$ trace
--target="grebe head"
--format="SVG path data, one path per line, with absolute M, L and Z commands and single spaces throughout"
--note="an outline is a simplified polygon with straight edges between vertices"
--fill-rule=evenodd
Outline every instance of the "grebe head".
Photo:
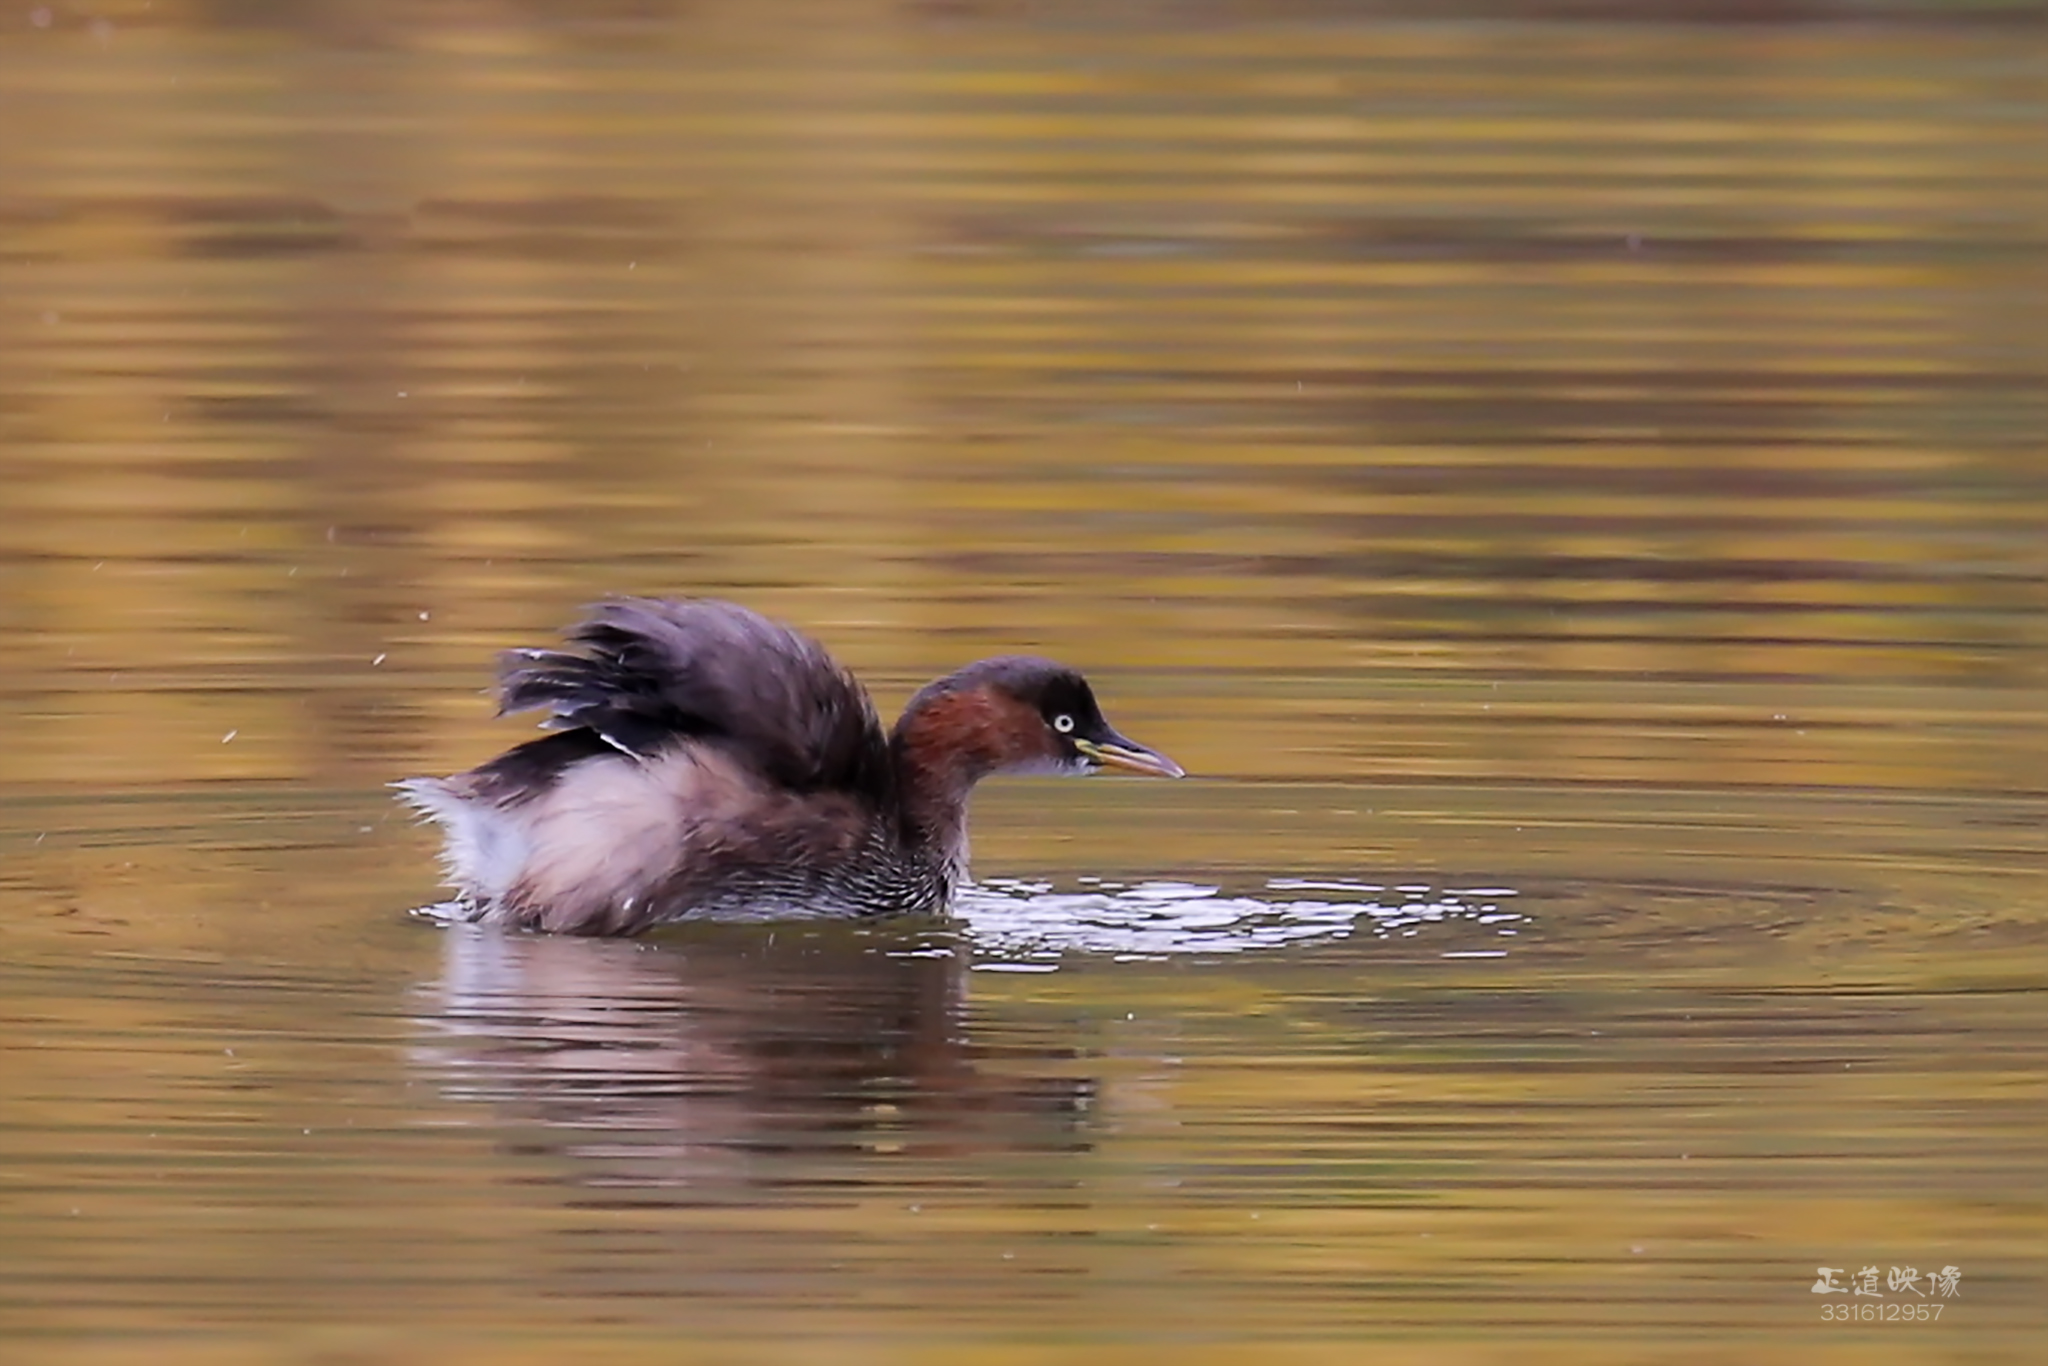
M 1004 656 L 983 660 L 926 686 L 910 701 L 896 730 L 897 740 L 914 761 L 935 769 L 950 769 L 970 783 L 992 773 L 1085 773 L 1111 768 L 1163 777 L 1184 777 L 1184 770 L 1169 758 L 1118 733 L 1103 716 L 1087 681 L 1077 671 L 1036 656 Z

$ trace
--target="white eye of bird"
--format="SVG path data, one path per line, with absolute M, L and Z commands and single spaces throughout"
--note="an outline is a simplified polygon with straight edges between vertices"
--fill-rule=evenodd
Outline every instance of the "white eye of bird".
M 1075 724 L 1073 717 L 1067 714 L 1059 714 L 1053 720 L 1053 726 L 1056 731 L 1062 734 L 1066 734 L 1073 731 Z

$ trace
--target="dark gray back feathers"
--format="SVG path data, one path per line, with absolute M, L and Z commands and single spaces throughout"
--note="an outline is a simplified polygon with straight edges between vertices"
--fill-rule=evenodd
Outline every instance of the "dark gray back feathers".
M 884 733 L 866 691 L 813 640 L 740 606 L 711 599 L 676 601 L 624 598 L 605 601 L 568 633 L 569 649 L 515 650 L 501 655 L 498 692 L 501 714 L 545 708 L 555 729 L 587 728 L 618 750 L 645 759 L 674 744 L 692 740 L 718 745 L 780 787 L 794 791 L 845 791 L 873 800 L 887 795 L 892 772 Z

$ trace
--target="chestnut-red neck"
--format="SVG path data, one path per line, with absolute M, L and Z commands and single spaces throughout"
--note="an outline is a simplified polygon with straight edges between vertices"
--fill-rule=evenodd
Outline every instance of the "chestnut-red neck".
M 995 689 L 979 686 L 920 695 L 898 722 L 890 743 L 899 801 L 908 837 L 930 841 L 947 850 L 963 846 L 967 800 L 974 784 L 997 770 L 1037 759 L 1046 748 L 1043 723 L 1031 707 Z

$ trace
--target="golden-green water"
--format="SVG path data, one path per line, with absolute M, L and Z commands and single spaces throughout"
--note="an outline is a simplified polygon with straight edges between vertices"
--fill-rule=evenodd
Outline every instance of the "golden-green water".
M 2024 1362 L 2048 1336 L 2048 893 L 2048 38 L 2021 13 L 1935 6 L 1913 24 L 1402 21 L 1391 7 L 642 4 L 240 7 L 134 1 L 0 13 L 0 689 L 11 715 L 0 789 L 0 1358 L 28 1363 L 897 1362 Z M 811 629 L 870 681 L 884 706 L 976 654 L 1037 649 L 1087 669 L 1116 724 L 1186 764 L 1190 781 L 1011 782 L 977 799 L 977 892 L 954 924 L 683 931 L 632 944 L 497 937 L 409 918 L 434 893 L 431 842 L 386 802 L 386 780 L 468 766 L 524 734 L 480 697 L 496 648 L 536 643 L 608 590 L 731 595 Z

